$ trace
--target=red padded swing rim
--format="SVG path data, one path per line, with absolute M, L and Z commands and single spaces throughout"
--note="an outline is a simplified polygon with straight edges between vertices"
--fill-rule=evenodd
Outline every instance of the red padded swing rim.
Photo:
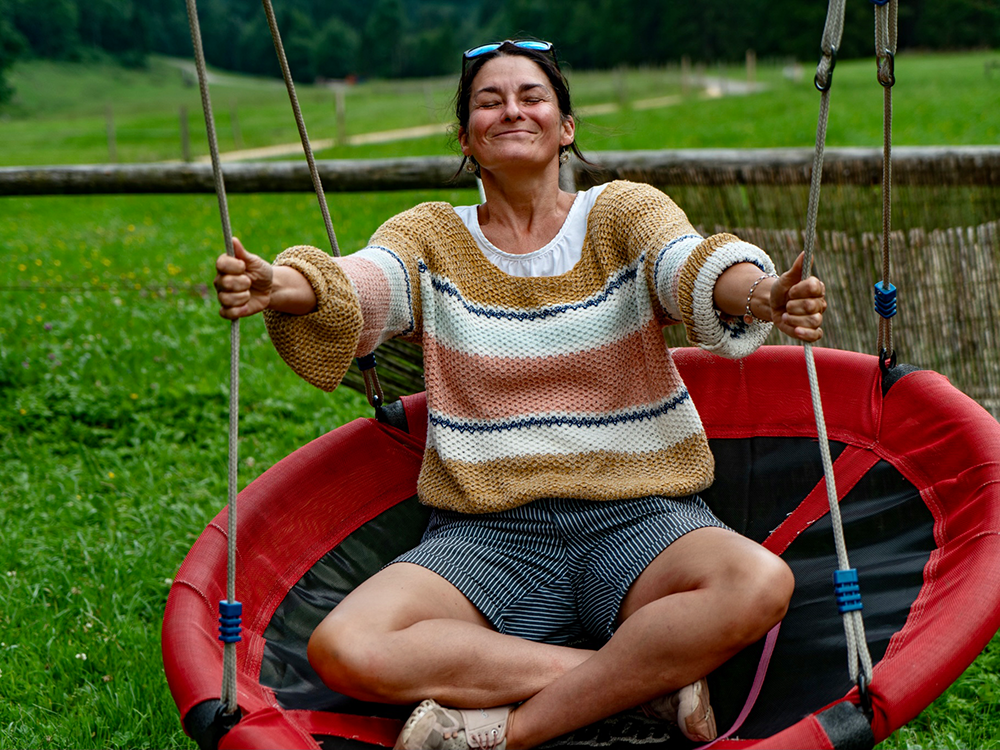
M 870 685 L 874 708 L 873 731 L 877 743 L 913 718 L 962 673 L 1000 627 L 1000 465 L 1000 426 L 984 409 L 952 387 L 944 376 L 925 370 L 906 375 L 882 398 L 876 357 L 826 349 L 814 349 L 829 439 L 848 444 L 833 465 L 841 499 L 877 460 L 886 460 L 917 488 L 934 519 L 935 549 L 925 567 L 923 586 L 902 629 L 893 636 Z M 237 647 L 238 699 L 244 718 L 221 739 L 220 747 L 318 747 L 311 734 L 331 734 L 391 747 L 400 724 L 387 720 L 280 708 L 272 692 L 258 682 L 267 624 L 288 590 L 326 553 L 354 529 L 413 494 L 425 440 L 426 402 L 421 394 L 403 398 L 412 434 L 405 434 L 369 419 L 357 420 L 321 437 L 277 463 L 239 494 L 237 596 L 244 604 L 244 639 Z M 711 439 L 762 436 L 816 437 L 816 430 L 802 350 L 794 347 L 767 347 L 747 359 L 730 362 L 693 348 L 674 350 L 675 358 Z M 195 704 L 220 697 L 222 650 L 217 638 L 217 602 L 225 596 L 226 513 L 223 509 L 196 542 L 174 580 L 165 614 L 162 643 L 166 675 L 182 718 Z M 766 740 L 724 740 L 713 747 L 833 747 L 816 716 L 822 709 Z M 802 530 L 828 512 L 824 479 L 764 544 L 776 552 L 782 552 Z M 858 702 L 853 690 L 842 699 Z

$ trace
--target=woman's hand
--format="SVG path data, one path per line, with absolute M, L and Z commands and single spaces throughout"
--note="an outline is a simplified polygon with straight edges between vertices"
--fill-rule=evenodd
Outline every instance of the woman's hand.
M 272 265 L 263 259 L 246 251 L 239 240 L 234 237 L 233 242 L 235 257 L 224 254 L 219 256 L 216 262 L 217 277 L 213 280 L 220 306 L 220 315 L 224 318 L 232 320 L 255 314 L 267 308 L 270 303 L 274 273 Z
M 827 308 L 825 296 L 825 285 L 815 276 L 802 280 L 802 272 L 804 253 L 798 256 L 791 268 L 775 280 L 771 286 L 769 298 L 771 318 L 776 326 L 787 335 L 805 342 L 815 342 L 821 339 L 823 332 L 821 327 L 823 314 Z

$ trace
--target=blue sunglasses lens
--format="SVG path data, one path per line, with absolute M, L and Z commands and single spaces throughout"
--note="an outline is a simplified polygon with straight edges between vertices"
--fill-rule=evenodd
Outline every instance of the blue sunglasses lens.
M 463 56 L 466 59 L 470 59 L 493 52 L 505 44 L 509 43 L 519 48 L 546 52 L 552 50 L 552 44 L 544 41 L 526 40 L 511 41 L 510 40 L 503 42 L 486 44 L 467 50 Z
M 484 54 L 487 54 L 496 50 L 501 46 L 501 43 L 493 43 L 479 46 L 466 51 L 463 56 L 468 59 L 477 57 Z

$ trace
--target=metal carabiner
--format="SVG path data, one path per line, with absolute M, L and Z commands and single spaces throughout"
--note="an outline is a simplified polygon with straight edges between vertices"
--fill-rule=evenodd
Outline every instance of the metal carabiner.
M 822 57 L 819 64 L 825 59 L 829 60 L 829 67 L 826 73 L 826 81 L 821 84 L 820 77 L 820 71 L 818 68 L 814 80 L 814 84 L 817 90 L 821 92 L 829 91 L 832 85 L 832 77 L 836 65 L 837 55 L 837 48 L 832 46 L 829 54 L 822 50 Z

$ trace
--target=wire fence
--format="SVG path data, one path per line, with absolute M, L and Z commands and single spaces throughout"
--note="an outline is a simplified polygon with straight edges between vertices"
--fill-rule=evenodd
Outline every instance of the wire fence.
M 894 189 L 891 280 L 898 290 L 898 313 L 893 319 L 893 341 L 899 361 L 945 374 L 952 383 L 1000 420 L 1000 220 L 1000 185 L 972 187 L 925 185 Z M 824 280 L 831 305 L 824 323 L 823 346 L 877 355 L 878 317 L 874 310 L 873 285 L 882 278 L 881 203 L 878 187 L 834 185 L 824 188 L 816 250 L 815 274 Z M 804 189 L 797 186 L 702 188 L 689 185 L 665 186 L 703 232 L 729 231 L 768 250 L 778 265 L 788 267 L 804 246 L 801 205 L 805 205 Z M 668 344 L 683 345 L 683 331 L 667 330 Z M 767 343 L 782 343 L 781 333 L 774 331 Z

